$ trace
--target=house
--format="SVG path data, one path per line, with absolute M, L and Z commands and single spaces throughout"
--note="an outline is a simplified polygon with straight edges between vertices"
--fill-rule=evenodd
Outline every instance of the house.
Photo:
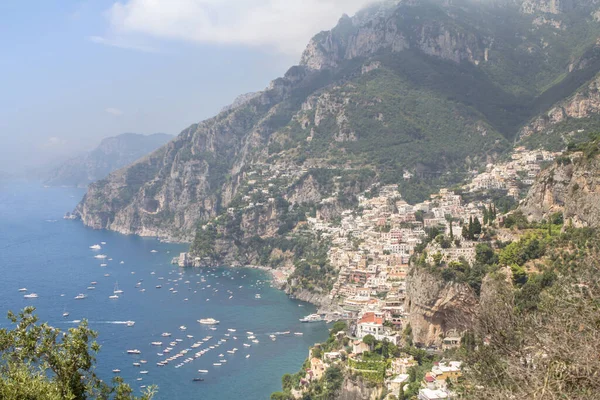
M 378 316 L 373 312 L 366 312 L 359 321 L 357 325 L 357 337 L 361 338 L 361 339 L 368 335 L 371 335 L 378 339 L 383 336 L 384 332 L 383 321 L 383 316 Z
M 363 342 L 359 340 L 353 342 L 353 344 L 352 353 L 353 353 L 357 355 L 366 352 L 370 351 L 370 346 Z
M 421 400 L 432 400 L 449 399 L 451 398 L 448 392 L 447 392 L 440 390 L 434 390 L 425 388 L 420 390 L 418 395 L 418 399 Z
M 312 357 L 310 361 L 310 366 L 311 364 L 310 370 L 312 373 L 312 378 L 318 380 L 319 378 L 320 380 L 323 375 L 325 371 L 325 364 L 319 359 L 315 357 Z

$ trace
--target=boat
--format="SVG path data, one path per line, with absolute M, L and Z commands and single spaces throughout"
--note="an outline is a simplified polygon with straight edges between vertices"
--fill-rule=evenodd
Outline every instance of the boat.
M 20 292 L 26 292 L 27 290 L 27 288 L 21 288 L 17 290 Z
M 119 369 L 113 369 L 112 372 L 115 373 L 119 373 L 122 371 Z
M 91 249 L 94 250 L 101 250 L 101 246 L 99 244 L 95 244 L 88 247 Z
M 95 255 L 94 258 L 100 259 L 104 259 L 108 257 L 107 256 L 103 254 L 97 254 L 99 255 Z
M 140 363 L 136 362 L 135 363 L 134 361 L 133 366 L 138 367 L 142 366 L 141 365 Z
M 161 336 L 164 337 L 170 337 L 171 335 L 171 333 L 167 332 L 164 333 L 163 332 Z
M 236 329 L 228 329 L 229 332 L 236 332 Z
M 91 286 L 87 287 L 87 290 L 94 290 L 97 288 L 94 286 Z
M 262 298 L 261 297 L 261 295 L 259 294 L 255 294 L 255 298 L 258 299 Z
M 249 358 L 250 356 L 250 354 L 248 354 L 248 356 L 247 354 L 245 358 Z
M 214 319 L 215 318 L 204 318 L 197 321 L 201 324 L 210 325 L 214 325 L 219 324 L 219 321 Z
M 154 342 L 151 342 L 151 345 L 156 346 L 162 346 L 162 342 L 158 341 Z
M 201 382 L 205 380 L 202 378 L 193 378 L 193 381 L 196 382 Z
M 109 295 L 109 299 L 118 299 L 119 297 L 118 295 L 114 294 L 110 296 Z
M 146 371 L 140 371 L 140 374 L 148 374 L 148 371 L 144 370 Z
M 182 326 L 179 327 L 180 330 L 185 331 L 187 328 L 186 327 L 182 325 Z
M 301 336 L 304 334 L 301 332 L 295 332 L 294 335 Z
M 91 285 L 97 285 L 97 282 L 95 281 L 90 282 Z
M 62 316 L 65 318 L 69 316 L 69 312 L 65 312 L 67 311 L 63 312 Z
M 213 363 L 214 366 L 220 366 L 223 364 L 219 363 Z
M 244 343 L 243 346 L 246 347 L 251 347 L 251 345 L 249 344 Z
M 131 321 L 126 321 L 125 323 L 127 327 L 133 327 L 135 325 L 135 321 L 133 321 L 129 320 Z
M 199 373 L 208 373 L 208 370 L 198 370 Z
M 113 291 L 114 294 L 122 294 L 123 292 L 123 290 L 120 290 L 118 287 L 118 282 L 116 282 L 115 285 L 115 287 Z
M 318 314 L 311 314 L 299 320 L 303 323 L 307 323 L 318 322 L 323 321 L 323 318 Z
M 81 294 L 78 294 L 78 295 L 73 298 L 78 300 L 87 298 L 87 296 L 83 294 L 79 293 Z
M 127 350 L 127 354 L 141 354 L 141 351 L 137 349 L 132 349 L 134 350 Z
M 101 242 L 102 245 L 106 245 L 106 242 L 104 241 Z
M 105 267 L 108 265 L 106 263 L 102 263 L 101 265 L 100 263 L 100 267 Z
M 149 252 L 153 253 L 157 253 L 157 250 L 154 250 L 154 249 Z
M 33 293 L 29 294 L 27 294 L 22 297 L 26 298 L 38 298 L 39 296 L 37 294 Z
M 162 286 L 160 285 L 156 285 L 156 288 L 162 288 Z

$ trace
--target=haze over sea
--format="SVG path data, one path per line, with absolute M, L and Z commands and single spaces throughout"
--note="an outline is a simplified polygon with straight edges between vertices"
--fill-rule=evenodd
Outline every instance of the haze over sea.
M 296 373 L 306 356 L 309 346 L 328 337 L 325 323 L 301 324 L 298 319 L 315 311 L 313 306 L 289 299 L 284 293 L 269 286 L 267 274 L 260 270 L 227 268 L 207 269 L 192 268 L 182 269 L 170 264 L 172 257 L 187 249 L 185 245 L 161 243 L 155 239 L 142 238 L 86 228 L 80 222 L 61 219 L 65 212 L 73 209 L 84 193 L 81 189 L 47 188 L 34 184 L 18 182 L 0 182 L 0 313 L 6 315 L 7 310 L 18 311 L 29 305 L 34 306 L 40 319 L 62 329 L 75 326 L 74 320 L 88 319 L 91 328 L 99 333 L 98 342 L 102 345 L 96 369 L 104 380 L 113 379 L 112 369 L 121 369 L 120 375 L 135 389 L 155 383 L 159 388 L 158 399 L 267 399 L 272 391 L 280 390 L 280 377 L 284 372 Z M 163 368 L 155 364 L 210 335 L 213 339 Z M 223 338 L 228 342 L 179 368 L 174 365 Z M 209 317 L 222 321 L 215 332 L 199 324 L 198 319 Z M 168 355 L 158 356 L 174 339 L 182 339 Z M 117 300 L 109 299 L 117 282 L 123 292 Z M 38 299 L 25 299 L 19 287 L 39 295 Z M 253 343 L 247 339 L 247 331 L 253 332 L 260 343 Z M 270 333 L 292 331 L 290 335 L 277 335 L 275 341 L 269 338 Z M 0 328 L 10 328 L 10 321 L 1 316 Z M 89 246 L 106 242 L 100 251 L 92 251 Z M 127 349 L 140 349 L 140 356 L 126 354 Z M 141 359 L 148 361 L 139 368 L 132 365 Z M 122 321 L 135 320 L 134 327 L 127 327 Z M 93 280 L 97 282 L 96 290 L 87 290 Z M 73 298 L 80 293 L 87 295 L 82 301 Z M 193 377 L 204 377 L 204 382 L 192 382 Z M 221 359 L 228 360 L 221 366 L 212 366 Z M 161 347 L 151 346 L 153 341 L 164 342 Z M 160 337 L 163 332 L 173 333 L 170 338 Z M 95 259 L 96 254 L 106 254 L 106 259 Z M 240 349 L 233 355 L 226 352 L 234 348 Z M 209 373 L 199 374 L 198 369 L 207 369 Z M 61 317 L 64 311 L 71 313 L 67 318 Z M 187 331 L 180 331 L 179 326 L 187 326 Z

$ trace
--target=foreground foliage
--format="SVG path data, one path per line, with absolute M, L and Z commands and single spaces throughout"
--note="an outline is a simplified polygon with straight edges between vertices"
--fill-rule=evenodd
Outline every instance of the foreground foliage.
M 119 378 L 115 378 L 113 387 L 99 379 L 95 372 L 96 355 L 101 347 L 93 340 L 97 337 L 97 333 L 88 328 L 87 322 L 83 321 L 80 325 L 65 332 L 44 323 L 39 324 L 33 307 L 27 307 L 17 315 L 9 311 L 8 318 L 15 326 L 13 330 L 0 329 L 0 399 L 9 400 L 80 400 L 84 399 L 115 400 L 150 400 L 155 392 L 155 387 L 150 388 L 139 398 L 135 397 L 131 388 Z

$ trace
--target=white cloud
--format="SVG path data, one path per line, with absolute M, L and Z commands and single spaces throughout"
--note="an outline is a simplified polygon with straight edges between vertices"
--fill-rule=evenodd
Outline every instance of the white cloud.
M 105 112 L 114 116 L 121 116 L 124 114 L 123 111 L 120 110 L 116 108 L 110 107 L 105 109 Z
M 53 137 L 49 137 L 46 141 L 41 143 L 40 146 L 43 149 L 53 149 L 61 147 L 66 144 L 66 141 L 58 137 L 54 136 Z
M 100 37 L 93 39 L 96 43 L 115 45 L 130 36 L 145 36 L 153 38 L 188 41 L 212 44 L 227 44 L 253 46 L 268 46 L 285 53 L 296 54 L 302 51 L 312 36 L 320 31 L 332 28 L 343 13 L 352 14 L 374 0 L 122 0 L 113 4 L 107 13 L 110 26 L 106 38 L 118 38 L 111 40 Z
M 94 43 L 125 49 L 134 50 L 152 53 L 157 51 L 155 48 L 147 46 L 132 44 L 117 38 L 112 39 L 108 39 L 104 37 L 98 36 L 92 36 L 88 39 Z

